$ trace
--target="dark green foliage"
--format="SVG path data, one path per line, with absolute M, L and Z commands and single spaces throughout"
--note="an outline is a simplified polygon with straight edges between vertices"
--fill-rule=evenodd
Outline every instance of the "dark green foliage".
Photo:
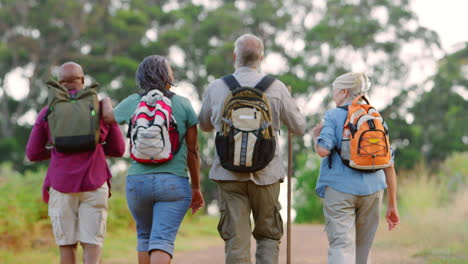
M 295 171 L 296 180 L 294 196 L 294 207 L 296 211 L 296 215 L 295 222 L 300 223 L 323 222 L 322 202 L 315 191 L 315 186 L 319 175 L 320 167 L 320 158 L 315 154 L 301 154 L 296 156 L 297 168 L 296 173 Z
M 7 163 L 3 163 L 0 167 L 0 194 L 2 198 L 0 202 L 0 235 L 10 240 L 11 244 L 23 244 L 29 242 L 21 238 L 36 235 L 37 229 L 32 227 L 43 225 L 49 221 L 47 211 L 47 204 L 42 202 L 40 189 L 45 173 L 44 167 L 35 173 L 28 172 L 23 175 L 21 175 L 12 169 L 11 164 Z M 25 228 L 27 226 L 32 228 Z
M 468 42 L 465 47 L 454 53 L 448 55 L 439 61 L 439 71 L 420 87 L 414 87 L 396 97 L 393 101 L 384 111 L 385 117 L 391 129 L 391 140 L 396 148 L 396 163 L 398 167 L 409 168 L 413 167 L 418 161 L 422 159 L 433 168 L 454 152 L 463 152 L 468 150 L 468 136 L 466 126 L 468 119 L 466 112 L 468 108 L 468 102 L 454 89 L 458 87 L 466 92 L 468 87 L 468 78 L 466 74 L 466 68 L 468 64 Z M 407 103 L 411 92 L 419 94 L 413 104 L 405 111 L 401 111 Z M 430 85 L 431 91 L 424 91 L 423 85 Z M 411 116 L 413 120 L 408 120 L 406 116 Z
M 355 61 L 347 59 L 345 55 L 353 53 L 373 71 L 373 80 L 383 86 L 391 81 L 405 78 L 408 68 L 399 57 L 403 45 L 416 41 L 423 42 L 428 50 L 438 45 L 438 37 L 433 31 L 420 27 L 408 1 L 366 0 L 353 4 L 348 1 L 334 0 L 326 1 L 326 6 L 315 6 L 314 1 L 295 0 L 289 1 L 274 0 L 254 1 L 220 1 L 220 6 L 209 6 L 197 5 L 188 0 L 167 1 L 129 0 L 116 1 L 102 0 L 65 1 L 51 0 L 40 1 L 32 0 L 3 0 L 0 5 L 0 137 L 0 161 L 13 161 L 15 169 L 22 170 L 38 166 L 25 162 L 24 149 L 31 124 L 18 124 L 17 120 L 30 110 L 38 111 L 45 105 L 46 89 L 43 81 L 48 79 L 55 67 L 66 61 L 75 61 L 81 64 L 89 78 L 101 84 L 100 92 L 119 101 L 136 91 L 134 75 L 140 61 L 148 55 L 159 54 L 171 58 L 170 50 L 182 50 L 183 63 L 171 61 L 177 82 L 186 82 L 193 85 L 196 95 L 200 100 L 209 81 L 232 72 L 232 62 L 233 42 L 242 34 L 250 32 L 261 37 L 265 43 L 265 57 L 274 52 L 284 58 L 287 65 L 281 65 L 285 70 L 275 76 L 291 86 L 294 95 L 307 95 L 328 87 L 336 76 L 352 69 Z M 392 126 L 401 127 L 402 135 L 392 132 L 396 139 L 410 140 L 411 144 L 421 141 L 419 145 L 431 143 L 431 149 L 441 149 L 446 152 L 466 146 L 457 142 L 442 146 L 443 137 L 439 139 L 435 133 L 422 138 L 425 126 L 416 124 L 408 128 L 404 128 L 405 119 L 398 116 L 399 122 Z M 18 101 L 8 96 L 4 84 L 5 75 L 16 68 L 23 68 L 29 65 L 32 69 L 31 75 L 27 76 L 30 85 L 28 95 Z M 200 139 L 201 150 L 210 149 L 202 157 L 203 176 L 207 176 L 214 147 L 211 136 L 204 134 Z M 438 119 L 458 120 L 447 125 L 458 136 L 464 131 L 460 127 L 460 115 L 466 107 L 456 105 L 447 110 L 447 115 Z M 420 148 L 405 148 L 396 150 L 404 166 L 412 166 L 423 153 Z M 216 189 L 211 181 L 203 180 L 207 201 L 216 198 Z M 436 82 L 455 78 L 456 72 L 441 64 L 445 72 Z M 331 97 L 328 93 L 320 103 L 324 112 L 328 108 Z M 303 146 L 295 144 L 295 153 L 312 152 Z M 303 43 L 303 49 L 293 49 L 291 43 Z M 431 151 L 426 158 L 442 159 Z M 426 112 L 415 105 L 414 114 Z M 416 24 L 416 29 L 409 29 L 406 25 L 411 22 Z M 166 8 L 169 2 L 176 3 L 173 9 Z M 415 120 L 424 120 L 424 116 L 415 116 Z M 313 19 L 313 23 L 306 23 L 308 17 Z M 430 142 L 429 138 L 436 138 L 435 142 Z M 375 15 L 377 11 L 384 15 Z
M 233 71 L 232 62 L 233 41 L 242 34 L 249 32 L 259 35 L 265 41 L 266 53 L 276 52 L 287 60 L 286 71 L 278 74 L 279 78 L 294 87 L 293 93 L 310 93 L 327 86 L 336 75 L 349 69 L 352 62 L 343 63 L 332 51 L 329 55 L 322 53 L 322 44 L 334 49 L 346 47 L 365 56 L 371 51 L 383 50 L 388 54 L 378 64 L 375 70 L 380 75 L 392 73 L 396 76 L 405 71 L 395 56 L 400 50 L 401 44 L 418 38 L 426 42 L 437 41 L 430 31 L 420 28 L 413 32 L 404 28 L 404 23 L 415 19 L 407 3 L 394 4 L 390 1 L 362 1 L 360 5 L 346 4 L 341 1 L 329 1 L 321 13 L 311 13 L 320 10 L 309 1 L 295 0 L 291 2 L 272 0 L 239 3 L 235 1 L 224 1 L 216 7 L 196 5 L 186 0 L 175 1 L 174 9 L 166 9 L 166 1 L 127 0 L 123 1 L 65 1 L 52 0 L 42 1 L 26 0 L 22 1 L 3 1 L 0 10 L 0 28 L 4 35 L 0 43 L 0 79 L 4 79 L 5 75 L 14 68 L 30 65 L 34 68 L 30 80 L 30 89 L 23 103 L 2 108 L 2 115 L 15 117 L 1 123 L 2 137 L 13 136 L 16 128 L 11 124 L 30 109 L 39 110 L 45 103 L 43 80 L 48 79 L 55 67 L 66 61 L 74 60 L 82 64 L 86 73 L 102 85 L 100 91 L 119 101 L 135 90 L 134 73 L 140 61 L 151 53 L 169 56 L 172 47 L 178 47 L 184 59 L 182 64 L 172 64 L 178 81 L 186 81 L 194 86 L 197 96 L 201 100 L 204 89 L 209 81 Z M 401 35 L 397 38 L 383 42 L 374 40 L 376 35 L 394 29 Z M 303 52 L 291 52 L 286 40 L 306 40 Z M 377 7 L 385 9 L 389 18 L 384 23 L 368 15 Z M 310 27 L 293 20 L 310 13 L 313 17 L 318 17 L 318 23 Z M 8 100 L 5 91 L 1 101 Z M 312 58 L 319 63 L 309 63 Z M 15 151 L 21 152 L 23 145 Z

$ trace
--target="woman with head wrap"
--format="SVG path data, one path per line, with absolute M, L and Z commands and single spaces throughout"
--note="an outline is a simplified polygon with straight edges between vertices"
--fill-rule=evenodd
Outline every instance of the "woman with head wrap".
M 378 224 L 384 189 L 387 188 L 388 196 L 388 201 L 386 217 L 389 229 L 392 230 L 399 222 L 396 198 L 396 177 L 393 165 L 385 169 L 369 172 L 363 172 L 352 168 L 345 165 L 336 149 L 341 149 L 342 134 L 347 116 L 347 110 L 339 107 L 349 105 L 356 97 L 365 95 L 371 85 L 367 76 L 363 73 L 355 73 L 351 72 L 339 76 L 332 84 L 333 99 L 337 107 L 326 112 L 323 122 L 312 129 L 315 150 L 322 158 L 319 177 L 316 187 L 316 192 L 323 200 L 323 209 L 326 222 L 326 230 L 329 242 L 328 263 L 354 263 L 361 264 L 370 263 L 370 251 Z
M 138 263 L 162 263 L 169 264 L 173 255 L 175 237 L 182 221 L 188 209 L 192 207 L 192 214 L 202 207 L 204 203 L 200 188 L 200 174 L 197 138 L 197 129 L 198 119 L 188 99 L 176 94 L 172 94 L 169 90 L 174 82 L 173 72 L 166 59 L 161 56 L 153 55 L 145 58 L 140 64 L 136 74 L 136 82 L 140 92 L 129 96 L 116 106 L 113 112 L 108 98 L 105 103 L 104 112 L 105 119 L 109 122 L 125 123 L 132 117 L 142 97 L 152 91 L 157 90 L 170 97 L 173 115 L 177 123 L 177 129 L 180 135 L 186 135 L 181 140 L 180 147 L 172 159 L 163 163 L 156 164 L 148 163 L 142 163 L 132 160 L 128 173 L 126 188 L 128 206 L 137 224 L 137 239 Z M 189 184 L 187 166 L 191 180 Z

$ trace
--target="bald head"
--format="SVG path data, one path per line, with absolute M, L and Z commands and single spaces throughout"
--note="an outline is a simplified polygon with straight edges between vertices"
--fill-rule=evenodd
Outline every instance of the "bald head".
M 235 48 L 234 52 L 235 60 L 235 66 L 236 68 L 244 66 L 254 68 L 259 68 L 261 60 L 263 59 L 263 55 L 264 49 L 263 41 L 259 38 L 251 34 L 244 34 L 235 41 Z
M 84 74 L 81 66 L 78 64 L 74 62 L 68 62 L 61 65 L 58 71 L 58 79 L 60 84 L 61 84 L 69 90 L 78 89 L 76 90 L 81 90 L 84 86 Z

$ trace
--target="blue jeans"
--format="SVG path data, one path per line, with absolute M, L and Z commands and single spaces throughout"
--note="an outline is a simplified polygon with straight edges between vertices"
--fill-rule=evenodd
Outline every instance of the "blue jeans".
M 132 175 L 127 177 L 126 192 L 128 206 L 137 224 L 137 236 L 138 240 L 137 247 L 137 251 L 142 252 L 149 252 L 152 250 L 162 250 L 173 256 L 174 243 L 177 232 L 184 217 L 191 203 L 191 189 L 187 178 L 165 173 L 157 173 L 155 174 L 150 174 Z

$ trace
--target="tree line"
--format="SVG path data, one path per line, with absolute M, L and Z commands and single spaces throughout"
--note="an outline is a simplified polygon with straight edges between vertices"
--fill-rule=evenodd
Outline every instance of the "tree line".
M 408 0 L 316 1 L 292 0 L 233 1 L 161 0 L 90 0 L 72 1 L 50 0 L 39 1 L 31 0 L 3 0 L 0 7 L 0 162 L 12 162 L 17 171 L 34 170 L 38 166 L 25 161 L 24 149 L 32 124 L 17 123 L 28 112 L 37 112 L 46 104 L 47 90 L 45 83 L 57 66 L 66 61 L 77 61 L 82 65 L 90 80 L 101 83 L 100 92 L 119 101 L 136 91 L 134 74 L 139 62 L 148 54 L 160 54 L 170 59 L 177 81 L 190 84 L 200 100 L 208 82 L 233 71 L 232 60 L 233 41 L 243 33 L 250 32 L 262 38 L 265 42 L 266 58 L 270 55 L 279 59 L 277 65 L 270 66 L 275 76 L 292 87 L 293 96 L 310 99 L 329 87 L 334 78 L 358 65 L 364 65 L 371 70 L 376 93 L 385 93 L 386 89 L 397 90 L 398 94 L 382 112 L 392 130 L 390 136 L 396 150 L 397 165 L 409 169 L 422 160 L 429 164 L 441 161 L 453 151 L 467 151 L 468 136 L 464 125 L 468 121 L 463 109 L 468 109 L 467 102 L 460 94 L 460 89 L 466 92 L 467 84 L 468 43 L 452 54 L 448 54 L 439 61 L 436 73 L 423 83 L 409 86 L 406 80 L 410 67 L 403 49 L 408 45 L 419 45 L 421 58 L 429 56 L 440 49 L 440 40 L 435 32 L 421 26 Z M 26 77 L 30 83 L 26 95 L 20 99 L 13 98 L 5 85 L 6 76 L 16 69 L 29 69 Z M 312 153 L 306 138 L 294 140 L 295 168 L 299 173 Z M 331 93 L 326 93 L 317 110 L 307 114 L 312 127 L 330 105 Z M 202 169 L 207 173 L 212 152 L 202 151 Z M 210 136 L 202 134 L 200 138 L 201 150 L 213 145 Z M 174 59 L 171 54 L 177 54 L 180 59 Z

